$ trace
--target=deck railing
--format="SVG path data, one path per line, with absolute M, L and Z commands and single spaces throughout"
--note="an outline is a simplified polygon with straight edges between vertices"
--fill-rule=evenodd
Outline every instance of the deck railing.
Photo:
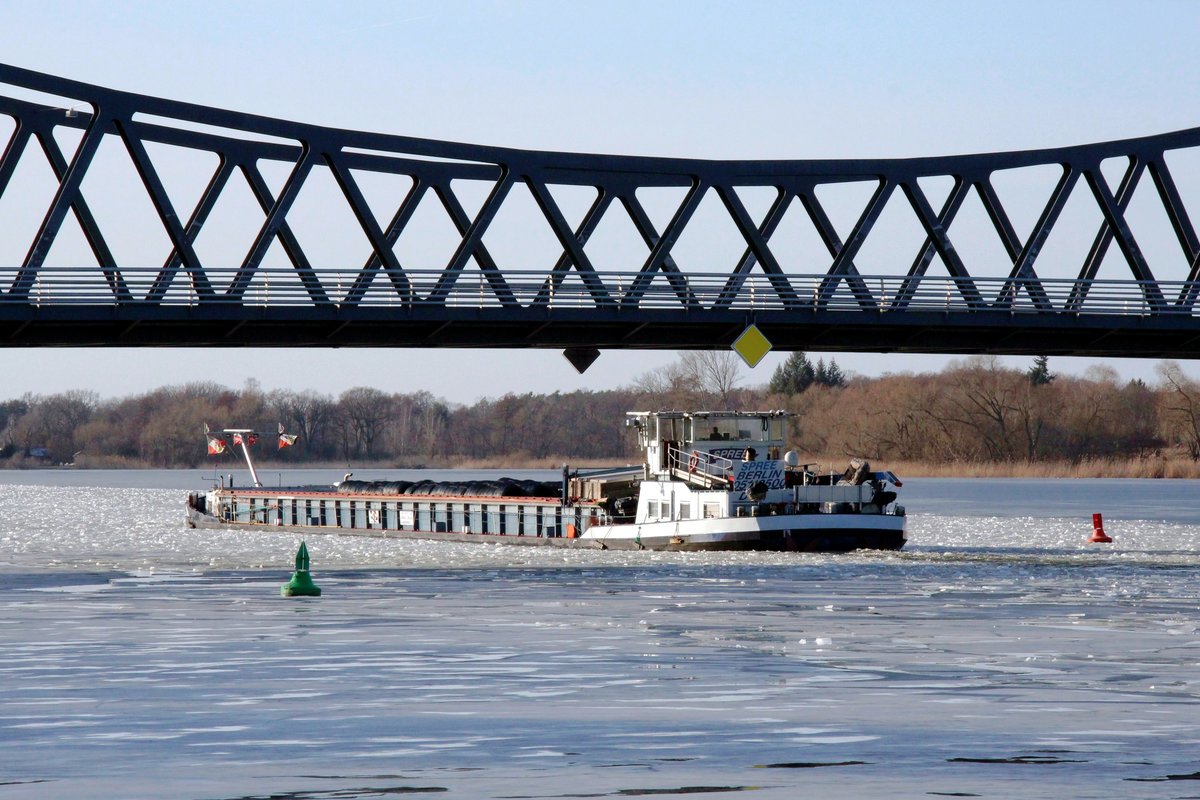
M 0 269 L 0 306 L 217 306 L 249 308 L 305 307 L 310 308 L 515 308 L 695 311 L 722 310 L 770 310 L 872 312 L 1004 312 L 1012 314 L 1101 314 L 1131 316 L 1195 316 L 1200 282 L 1012 278 L 867 275 L 835 278 L 825 275 L 730 276 L 698 273 L 649 276 L 636 272 L 600 272 L 587 275 L 522 271 L 450 274 L 443 270 L 407 270 L 400 272 L 325 269 L 259 268 L 249 276 L 237 268 L 205 268 L 202 274 L 169 273 L 158 267 L 128 267 L 106 271 L 94 266 L 65 267 L 43 266 L 31 282 L 14 283 L 15 269 Z
M 673 447 L 668 450 L 669 467 L 672 471 L 681 472 L 711 480 L 724 481 L 732 474 L 734 463 L 732 459 L 696 449 L 682 449 Z

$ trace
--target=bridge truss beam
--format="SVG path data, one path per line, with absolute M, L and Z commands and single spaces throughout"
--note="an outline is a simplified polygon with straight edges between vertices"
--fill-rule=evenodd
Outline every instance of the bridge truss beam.
M 1057 149 L 908 159 L 725 161 L 544 152 L 464 144 L 308 125 L 128 93 L 0 65 L 0 236 L 0 346 L 294 346 L 724 348 L 751 322 L 784 350 L 1109 355 L 1191 358 L 1199 350 L 1200 243 L 1173 165 L 1200 153 L 1200 129 Z M 151 210 L 148 236 L 163 244 L 157 257 L 117 257 L 128 245 L 109 229 L 124 207 L 105 192 L 113 155 L 126 163 L 139 204 Z M 336 187 L 324 195 L 326 213 L 352 219 L 354 242 L 329 263 L 309 256 L 322 231 L 298 206 L 315 183 Z M 510 215 L 517 195 L 525 199 L 515 236 L 550 240 L 549 257 L 506 260 L 498 221 Z M 1078 262 L 1046 261 L 1047 245 L 1066 236 L 1063 217 L 1082 203 L 1092 226 Z M 451 232 L 445 253 L 408 255 L 402 245 L 426 231 L 431 207 Z M 1029 171 L 1051 178 L 1044 191 L 1005 204 L 997 177 Z M 241 192 L 240 215 L 254 218 L 239 240 L 212 232 L 214 215 Z M 602 260 L 596 243 L 614 224 L 624 224 L 637 246 Z M 680 240 L 706 243 L 715 213 L 729 242 L 685 263 Z M 401 181 L 384 199 L 367 187 L 380 177 Z M 870 246 L 889 252 L 876 272 L 864 268 Z M 806 234 L 816 247 L 799 256 L 789 242 Z M 41 169 L 47 191 L 33 192 L 27 175 Z M 862 190 L 855 201 L 831 199 L 846 185 Z M 1037 212 L 1025 231 L 1013 217 L 1031 208 Z M 979 257 L 981 238 L 1000 258 Z M 178 190 L 180 171 L 198 188 Z M 910 230 L 896 237 L 897 212 Z

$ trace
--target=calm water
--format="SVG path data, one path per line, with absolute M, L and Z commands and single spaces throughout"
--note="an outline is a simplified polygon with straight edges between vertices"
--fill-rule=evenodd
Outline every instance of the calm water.
M 184 489 L 206 486 L 205 472 L 0 472 L 0 798 L 369 798 L 405 796 L 541 798 L 699 795 L 705 797 L 1200 797 L 1200 482 L 912 480 L 902 490 L 910 515 L 910 546 L 901 554 L 816 555 L 611 553 L 316 536 L 307 540 L 321 599 L 280 599 L 298 540 L 287 533 L 190 532 L 181 525 Z M 264 483 L 331 482 L 338 472 L 267 473 Z M 1092 512 L 1102 512 L 1114 545 L 1086 545 Z

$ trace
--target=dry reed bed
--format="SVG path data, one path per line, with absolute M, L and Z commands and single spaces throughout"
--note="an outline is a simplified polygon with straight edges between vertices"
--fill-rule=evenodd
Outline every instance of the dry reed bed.
M 948 463 L 934 464 L 919 462 L 892 462 L 879 467 L 891 470 L 901 477 L 1040 478 L 1082 479 L 1087 478 L 1132 479 L 1200 479 L 1200 462 L 1184 458 L 1092 459 L 1077 461 Z
M 1142 458 L 1092 459 L 1076 461 L 1000 462 L 957 462 L 935 463 L 915 461 L 873 461 L 874 468 L 890 470 L 902 479 L 924 477 L 1021 478 L 1200 479 L 1200 462 L 1183 455 L 1165 455 Z M 560 469 L 565 463 L 573 469 L 602 468 L 637 464 L 619 458 L 603 459 L 574 459 L 568 456 L 532 457 L 525 453 L 507 457 L 450 456 L 429 461 L 419 466 L 430 469 L 497 470 Z M 267 458 L 259 463 L 262 469 L 382 469 L 405 470 L 419 468 L 414 465 L 383 462 L 344 464 L 314 463 L 286 463 Z M 82 456 L 74 466 L 80 469 L 139 469 L 155 468 L 152 464 L 129 458 Z M 844 472 L 849 462 L 847 457 L 825 458 L 808 461 L 817 472 Z M 0 460 L 0 469 L 59 468 L 25 459 Z M 224 470 L 245 465 L 231 463 L 220 467 L 209 464 L 199 465 L 195 469 Z
M 1099 478 L 1125 479 L 1146 478 L 1200 479 L 1200 462 L 1183 456 L 1156 456 L 1144 458 L 1088 459 L 1077 461 L 999 462 L 960 462 L 932 463 L 912 461 L 872 461 L 874 468 L 890 470 L 901 478 L 932 477 L 1011 478 L 1064 478 L 1068 479 Z M 451 458 L 444 465 L 450 469 L 558 469 L 568 463 L 572 469 L 619 466 L 623 463 L 618 459 L 574 459 L 562 456 L 539 458 L 516 456 L 509 458 Z M 817 472 L 844 472 L 850 460 L 845 457 L 825 458 L 808 461 Z

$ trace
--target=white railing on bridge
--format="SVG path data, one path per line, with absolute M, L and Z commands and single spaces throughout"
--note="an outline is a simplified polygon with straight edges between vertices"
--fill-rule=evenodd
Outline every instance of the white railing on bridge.
M 903 276 L 758 275 L 738 277 L 707 273 L 656 273 L 651 281 L 637 272 L 562 273 L 556 286 L 546 272 L 504 270 L 500 272 L 465 271 L 454 277 L 441 270 L 378 271 L 363 289 L 361 270 L 315 269 L 304 273 L 292 268 L 258 268 L 233 292 L 239 269 L 206 267 L 200 283 L 180 269 L 161 293 L 151 298 L 152 288 L 163 271 L 157 267 L 122 267 L 107 274 L 99 267 L 42 267 L 33 278 L 22 281 L 17 268 L 0 269 L 0 306 L 135 305 L 146 301 L 166 306 L 312 307 L 316 306 L 494 308 L 509 306 L 578 309 L 610 307 L 684 311 L 719 309 L 741 310 L 910 311 L 1002 311 L 1015 314 L 1193 315 L 1200 282 L 925 276 L 914 278 Z

